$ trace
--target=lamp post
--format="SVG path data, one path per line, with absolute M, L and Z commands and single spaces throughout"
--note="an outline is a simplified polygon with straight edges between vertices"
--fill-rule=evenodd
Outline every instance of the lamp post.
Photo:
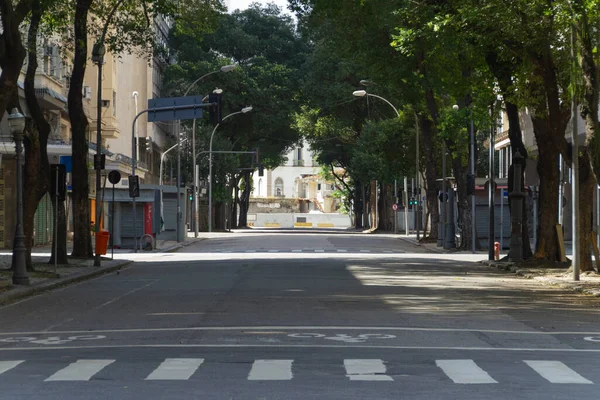
M 221 122 L 216 125 L 213 130 L 211 134 L 209 146 L 209 175 L 208 179 L 209 191 L 208 198 L 209 202 L 208 213 L 208 231 L 212 233 L 212 145 L 213 137 L 217 129 L 223 121 L 235 115 L 248 113 L 248 112 L 252 111 L 253 107 L 249 106 L 244 108 L 240 111 L 232 113 L 224 117 Z
M 92 48 L 92 62 L 96 64 L 98 69 L 97 84 L 97 97 L 96 140 L 96 154 L 94 158 L 94 168 L 96 171 L 96 225 L 95 230 L 97 239 L 99 237 L 101 213 L 99 201 L 100 193 L 102 189 L 101 180 L 101 172 L 104 168 L 104 164 L 102 155 L 101 134 L 102 106 L 102 66 L 104 61 L 105 47 L 104 43 L 108 28 L 118 8 L 125 0 L 119 0 L 112 8 L 107 17 L 100 36 Z M 101 267 L 101 256 L 96 249 L 94 261 L 94 266 Z
M 14 108 L 8 118 L 9 127 L 15 142 L 16 162 L 17 174 L 16 178 L 17 190 L 17 222 L 14 243 L 13 259 L 14 271 L 12 279 L 14 284 L 19 285 L 28 285 L 30 283 L 26 268 L 26 254 L 25 237 L 23 227 L 23 176 L 21 163 L 23 134 L 25 127 L 25 116 L 19 112 L 17 108 Z
M 197 183 L 198 177 L 197 172 L 197 168 L 195 168 L 195 161 L 194 160 L 193 176 L 193 207 L 194 229 L 194 235 L 197 239 L 198 235 L 198 229 L 199 219 L 198 208 Z M 231 71 L 238 67 L 236 64 L 232 64 L 223 66 L 219 69 L 203 75 L 190 84 L 184 93 L 184 97 L 188 95 L 193 86 L 208 76 L 221 72 L 226 73 Z M 192 134 L 192 146 L 193 158 L 191 159 L 196 160 L 196 136 L 195 132 L 196 124 L 196 119 L 193 119 Z
M 378 98 L 378 99 L 382 100 L 392 107 L 398 117 L 399 117 L 399 113 L 397 109 L 393 105 L 393 104 L 384 98 L 380 96 L 368 93 L 364 90 L 357 90 L 352 93 L 356 97 L 365 97 L 365 96 Z M 416 162 L 417 172 L 416 172 L 418 180 L 419 159 L 418 161 L 419 155 L 418 157 L 419 152 L 418 137 L 418 121 L 417 116 L 415 113 L 416 133 L 416 148 L 417 160 Z M 405 205 L 405 225 L 408 231 L 408 213 Z M 370 82 L 366 80 L 361 80 L 359 84 L 364 85 L 370 84 Z M 418 233 L 417 225 L 415 223 L 415 230 L 416 228 Z M 417 213 L 418 211 L 418 206 L 419 202 L 417 202 Z

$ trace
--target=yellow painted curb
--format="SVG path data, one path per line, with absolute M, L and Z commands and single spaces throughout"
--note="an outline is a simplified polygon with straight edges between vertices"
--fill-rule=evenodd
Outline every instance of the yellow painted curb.
M 304 223 L 296 222 L 298 223 L 294 223 L 294 227 L 311 227 L 314 225 L 311 223 Z
M 317 227 L 322 228 L 333 228 L 334 226 L 334 224 L 332 223 L 319 223 L 318 222 Z

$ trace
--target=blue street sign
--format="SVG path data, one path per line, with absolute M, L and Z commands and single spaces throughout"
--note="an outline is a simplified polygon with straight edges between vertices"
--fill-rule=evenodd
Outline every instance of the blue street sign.
M 65 169 L 67 173 L 72 173 L 72 156 L 60 156 L 59 159 L 59 163 L 65 165 Z
M 502 190 L 503 194 L 503 197 L 506 198 L 508 197 L 508 190 Z
M 207 104 L 203 104 L 203 96 L 189 96 L 185 97 L 157 98 L 148 100 L 148 122 L 153 122 L 179 120 L 198 119 L 202 118 L 203 112 L 202 107 L 207 107 Z M 152 109 L 163 108 L 167 108 L 170 107 L 178 107 L 178 109 L 154 111 Z

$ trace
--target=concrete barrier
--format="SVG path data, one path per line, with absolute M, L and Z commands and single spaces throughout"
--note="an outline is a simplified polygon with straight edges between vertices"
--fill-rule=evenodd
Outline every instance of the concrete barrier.
M 260 228 L 347 228 L 351 227 L 351 221 L 349 216 L 344 214 L 324 213 L 262 213 L 252 215 L 248 214 L 249 219 L 253 220 L 253 226 Z

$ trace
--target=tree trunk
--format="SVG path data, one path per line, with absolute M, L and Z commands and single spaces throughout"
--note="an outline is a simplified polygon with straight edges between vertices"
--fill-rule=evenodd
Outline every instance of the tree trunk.
M 508 133 L 511 146 L 514 152 L 518 151 L 525 159 L 522 174 L 522 182 L 524 182 L 526 161 L 529 156 L 523 142 L 519 119 L 519 114 L 517 105 L 508 100 L 512 96 L 513 90 L 513 84 L 512 79 L 515 74 L 514 67 L 515 63 L 504 62 L 498 59 L 498 54 L 495 52 L 491 52 L 486 55 L 486 61 L 491 71 L 497 79 L 500 88 L 505 100 L 505 109 L 509 125 L 509 129 Z M 526 260 L 532 257 L 531 247 L 528 234 L 522 236 L 523 256 Z M 527 203 L 525 202 L 523 210 L 522 228 L 522 232 L 529 232 L 527 212 Z M 512 184 L 510 176 L 508 181 L 509 191 Z M 544 212 L 540 208 L 540 213 Z
M 598 113 L 598 109 L 600 105 L 600 73 L 598 63 L 597 49 L 592 42 L 593 36 L 593 30 L 588 21 L 587 11 L 582 7 L 580 36 L 581 44 L 581 56 L 580 60 L 584 85 L 584 94 L 581 109 L 581 114 L 585 120 L 586 142 L 586 147 L 582 148 L 579 164 L 579 194 L 581 236 L 580 237 L 580 249 L 581 271 L 588 271 L 593 269 L 590 252 L 593 218 L 593 209 L 592 200 L 593 192 L 598 182 L 598 177 L 600 173 L 600 119 Z M 596 266 L 600 265 L 600 261 L 596 259 Z
M 579 217 L 580 225 L 579 234 L 580 249 L 579 253 L 580 271 L 582 272 L 594 270 L 592 260 L 592 235 L 594 235 L 593 229 L 593 214 L 594 202 L 590 200 L 593 199 L 596 185 L 596 180 L 592 170 L 592 166 L 590 156 L 587 148 L 582 148 L 580 153 L 579 162 L 579 195 L 577 200 L 579 201 Z
M 239 194 L 239 187 L 242 177 L 241 173 L 239 176 L 232 176 L 231 180 L 231 184 L 233 192 L 233 199 L 231 203 L 230 218 L 230 222 L 229 227 L 238 227 L 238 217 L 237 213 L 238 205 L 240 201 Z
M 468 167 L 462 164 L 460 158 L 451 157 L 451 162 L 452 168 L 456 182 L 457 210 L 458 208 L 458 222 L 460 225 L 460 246 L 456 246 L 462 250 L 469 250 L 472 248 L 471 235 L 471 227 L 470 223 L 471 219 L 471 203 L 467 194 L 467 185 L 466 181 L 468 172 Z M 450 205 L 451 208 L 454 205 Z
M 73 167 L 72 180 L 72 200 L 74 228 L 73 245 L 73 256 L 89 258 L 93 257 L 90 227 L 88 152 L 87 134 L 88 126 L 88 120 L 83 108 L 82 91 L 87 59 L 87 29 L 88 13 L 92 0 L 77 0 L 75 13 L 74 28 L 75 40 L 74 61 L 68 96 L 68 106 L 72 132 L 72 163 Z
M 381 229 L 386 231 L 390 231 L 389 223 L 388 206 L 387 195 L 388 197 L 388 185 L 382 182 L 378 182 L 379 184 L 380 192 L 378 200 L 379 200 L 378 211 L 379 209 L 378 216 L 378 222 L 377 226 Z
M 8 107 L 13 100 L 13 96 L 18 94 L 18 80 L 24 60 L 27 54 L 26 50 L 23 44 L 19 27 L 24 18 L 29 12 L 29 7 L 21 7 L 21 9 L 12 9 L 15 2 L 2 0 L 0 3 L 0 11 L 2 30 L 0 37 L 0 113 L 4 114 L 4 110 L 11 111 Z
M 377 197 L 377 180 L 372 180 L 370 184 L 370 196 L 371 220 L 371 230 L 374 231 L 379 228 L 378 223 L 378 219 L 377 204 L 378 206 Z
M 238 227 L 242 228 L 247 227 L 248 224 L 247 219 L 251 189 L 250 172 L 247 172 L 244 178 L 246 183 L 242 192 L 239 203 L 240 205 L 240 213 Z
M 360 182 L 356 182 L 353 189 L 354 191 L 353 204 L 355 219 L 354 221 L 355 229 L 363 229 L 364 227 L 363 222 L 364 206 L 362 192 L 361 187 L 362 189 L 362 185 Z
M 547 130 L 549 122 L 547 118 L 532 117 L 535 135 L 537 139 L 539 156 L 537 162 L 537 170 L 540 182 L 539 197 L 538 221 L 537 232 L 537 242 L 534 257 L 539 260 L 560 261 L 559 245 L 555 227 L 558 222 L 559 207 L 558 203 L 560 182 L 559 165 L 556 155 L 556 149 L 552 141 L 543 139 L 549 134 Z
M 46 120 L 35 93 L 35 75 L 38 67 L 37 56 L 37 41 L 39 24 L 44 11 L 41 7 L 40 0 L 35 0 L 33 4 L 31 20 L 29 26 L 27 42 L 28 46 L 28 63 L 24 85 L 25 99 L 34 124 L 27 124 L 30 128 L 24 138 L 25 155 L 24 176 L 24 187 L 28 189 L 23 192 L 23 226 L 26 239 L 27 257 L 27 268 L 32 270 L 31 259 L 31 250 L 33 242 L 34 219 L 38 204 L 48 190 L 50 183 L 50 168 L 47 151 L 47 143 L 51 128 Z
M 426 190 L 427 209 L 431 220 L 431 225 L 428 238 L 437 240 L 439 234 L 438 229 L 438 225 L 440 217 L 437 190 L 437 184 L 438 172 L 437 168 L 436 157 L 428 156 L 425 166 Z M 434 135 L 434 127 L 430 119 L 423 115 L 419 115 L 419 121 L 421 142 L 424 154 L 435 155 L 435 147 L 433 139 Z

